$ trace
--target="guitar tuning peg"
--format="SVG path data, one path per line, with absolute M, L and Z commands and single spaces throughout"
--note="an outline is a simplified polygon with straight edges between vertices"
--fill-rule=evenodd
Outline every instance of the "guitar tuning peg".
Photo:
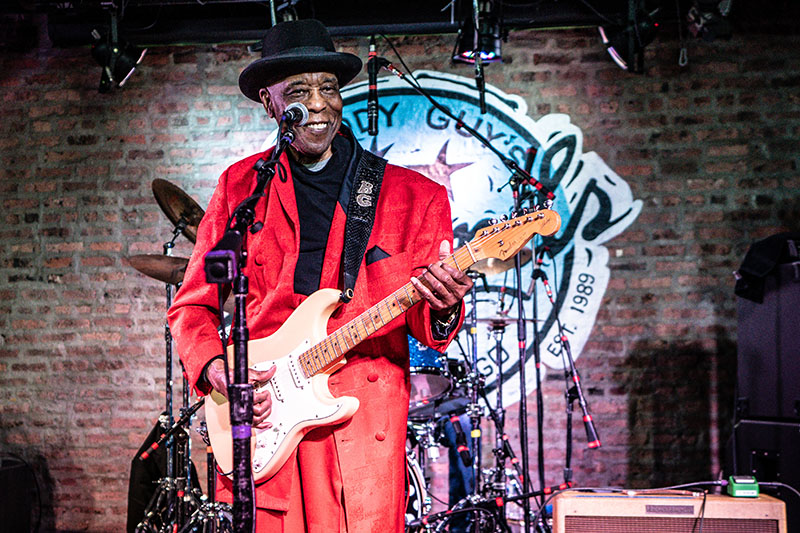
M 523 207 L 522 210 L 522 215 L 526 215 L 530 212 L 529 208 L 525 207 Z
M 510 218 L 507 215 L 503 214 L 500 218 L 501 221 L 506 221 Z
M 516 211 L 512 211 L 510 216 L 511 218 L 515 218 L 519 215 Z
M 545 209 L 549 209 L 552 207 L 553 203 L 554 202 L 550 199 L 548 199 L 544 201 L 544 205 Z
M 533 212 L 538 211 L 540 210 L 540 206 L 539 204 L 535 204 L 532 209 Z
M 495 218 L 493 218 L 489 220 L 490 225 L 494 225 L 499 223 L 500 222 L 499 219 Z

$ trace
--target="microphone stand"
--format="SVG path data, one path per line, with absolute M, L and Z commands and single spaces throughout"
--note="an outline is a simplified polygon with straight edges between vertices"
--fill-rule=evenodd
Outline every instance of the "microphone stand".
M 521 257 L 517 253 L 514 257 L 514 269 L 516 281 L 517 325 L 519 356 L 519 374 L 520 390 L 519 413 L 520 450 L 522 462 L 522 492 L 529 492 L 531 488 L 529 472 L 529 454 L 527 424 L 527 398 L 526 365 L 527 334 L 525 324 L 521 283 L 522 279 L 521 262 Z M 539 453 L 538 458 L 539 478 L 541 486 L 544 486 L 543 463 L 543 425 L 542 402 L 538 332 L 535 294 L 534 295 L 533 327 L 534 331 L 534 353 L 536 369 L 538 446 Z M 511 183 L 515 212 L 521 211 L 520 182 L 512 176 Z M 524 521 L 524 532 L 530 533 L 531 529 L 530 516 L 530 502 L 525 498 L 522 502 Z
M 253 385 L 248 383 L 248 357 L 247 342 L 249 338 L 245 308 L 248 291 L 248 279 L 241 268 L 246 260 L 246 230 L 255 233 L 263 228 L 263 223 L 255 221 L 255 207 L 275 175 L 280 156 L 294 140 L 294 133 L 288 123 L 269 160 L 259 159 L 253 167 L 257 174 L 256 184 L 251 195 L 243 200 L 235 210 L 228 222 L 225 233 L 215 247 L 205 255 L 206 282 L 217 284 L 220 294 L 226 284 L 232 284 L 235 301 L 234 317 L 235 325 L 232 334 L 234 353 L 234 381 L 227 384 L 233 445 L 234 504 L 233 509 L 234 531 L 238 533 L 253 533 L 255 524 L 255 504 L 250 445 L 252 432 L 253 408 Z M 228 360 L 227 355 L 224 359 L 226 382 L 228 378 Z M 223 352 L 227 353 L 227 346 L 223 346 Z
M 491 142 L 444 106 L 438 102 L 414 80 L 412 76 L 408 76 L 383 57 L 375 57 L 380 66 L 407 83 L 419 94 L 424 97 L 438 110 L 455 122 L 456 128 L 464 130 L 498 157 L 503 164 L 511 172 L 511 177 L 508 182 L 498 189 L 498 193 L 513 181 L 516 181 L 523 185 L 530 185 L 545 195 L 546 199 L 552 201 L 555 197 L 554 193 L 520 166 L 517 162 L 505 155 L 491 144 Z
M 183 441 L 181 449 L 176 448 L 173 439 L 167 447 L 172 450 L 168 455 L 167 478 L 175 476 L 177 494 L 191 494 L 193 490 L 191 451 L 191 438 Z M 167 357 L 170 368 L 168 383 L 169 393 L 169 413 L 168 422 L 171 426 L 174 422 L 172 396 L 173 382 L 172 374 L 173 346 L 173 341 L 168 323 L 165 323 L 165 337 L 168 355 Z M 180 410 L 182 423 L 186 424 L 187 432 L 191 426 L 191 417 L 184 421 L 183 415 L 189 410 L 189 384 L 183 363 L 179 358 L 182 379 L 181 404 Z M 164 256 L 171 256 L 177 237 L 186 229 L 187 222 L 182 215 L 173 230 L 172 239 L 163 245 Z M 185 524 L 192 508 L 190 498 L 184 498 L 176 505 L 176 524 L 181 525 Z M 167 310 L 171 307 L 174 295 L 174 287 L 168 283 L 166 288 L 167 304 Z M 182 467 L 184 471 L 183 476 L 177 476 L 177 470 Z M 191 411 L 192 415 L 198 409 L 194 408 Z M 171 469 L 172 474 L 168 474 Z
M 479 96 L 479 107 L 481 115 L 486 113 L 485 90 L 485 83 L 484 72 L 479 42 L 480 36 L 480 21 L 478 0 L 473 0 L 473 25 L 474 29 L 473 50 L 473 57 L 474 61 L 476 86 Z
M 470 415 L 472 448 L 473 456 L 473 493 L 477 494 L 480 486 L 481 460 L 481 420 L 482 410 L 478 403 L 478 398 L 483 386 L 483 377 L 478 370 L 477 327 L 477 288 L 474 282 L 480 274 L 469 274 L 473 279 L 473 285 L 471 289 L 472 306 L 470 312 L 470 318 L 471 354 L 469 378 L 469 398 L 468 411 Z M 472 526 L 472 531 L 477 531 L 477 513 Z
M 507 185 L 511 185 L 514 192 L 515 211 L 519 212 L 521 207 L 519 188 L 523 185 L 529 185 L 546 197 L 545 207 L 549 208 L 556 195 L 513 160 L 492 145 L 488 140 L 428 94 L 411 76 L 407 76 L 383 57 L 375 57 L 380 66 L 405 81 L 418 93 L 424 97 L 438 110 L 453 120 L 457 129 L 463 129 L 498 157 L 511 174 L 508 182 L 499 188 L 498 193 Z M 518 334 L 520 346 L 520 408 L 519 419 L 524 491 L 528 491 L 530 486 L 528 471 L 527 412 L 526 385 L 525 380 L 525 346 L 526 338 L 523 316 L 521 285 L 521 264 L 519 255 L 515 255 L 515 270 L 517 282 L 518 304 Z M 541 386 L 538 330 L 534 321 L 534 354 L 537 373 L 537 418 L 539 425 L 539 471 L 540 483 L 544 487 L 543 458 L 543 415 L 538 412 L 543 406 Z M 522 501 L 525 523 L 525 533 L 530 533 L 530 506 L 527 500 Z
M 491 328 L 495 341 L 495 351 L 498 374 L 495 412 L 489 412 L 495 426 L 495 467 L 493 488 L 496 497 L 506 497 L 506 477 L 505 466 L 507 437 L 505 433 L 505 410 L 503 406 L 503 364 L 503 352 L 502 341 L 506 325 L 502 320 L 491 323 Z M 502 522 L 506 522 L 506 507 L 501 505 L 498 509 Z
M 182 525 L 181 510 L 176 508 L 177 476 L 177 448 L 171 432 L 166 444 L 166 472 L 165 477 L 167 481 L 166 508 L 170 511 L 169 518 L 173 524 Z M 164 322 L 164 333 L 166 357 L 165 396 L 166 405 L 165 410 L 166 415 L 163 421 L 163 427 L 165 431 L 174 426 L 174 419 L 173 390 L 174 384 L 173 377 L 174 361 L 173 340 L 168 322 Z M 171 239 L 163 244 L 163 255 L 168 257 L 172 255 L 176 240 L 186 227 L 186 222 L 182 216 L 173 230 Z M 166 292 L 166 307 L 167 311 L 172 305 L 174 292 L 172 284 L 167 283 L 165 288 Z
M 556 322 L 559 333 L 559 341 L 568 364 L 565 370 L 565 378 L 567 382 L 567 388 L 565 392 L 565 396 L 567 403 L 567 445 L 565 467 L 564 472 L 565 482 L 571 482 L 572 474 L 571 466 L 572 444 L 572 423 L 573 403 L 576 399 L 582 411 L 582 415 L 587 438 L 587 446 L 591 449 L 599 448 L 601 444 L 595 425 L 582 389 L 580 377 L 571 352 L 571 348 L 560 318 L 556 314 Z M 548 298 L 555 309 L 556 302 L 546 274 L 541 269 L 542 260 L 541 255 L 536 261 L 536 267 L 533 274 L 534 284 L 537 278 L 541 278 Z M 574 382 L 572 386 L 568 385 L 570 380 Z

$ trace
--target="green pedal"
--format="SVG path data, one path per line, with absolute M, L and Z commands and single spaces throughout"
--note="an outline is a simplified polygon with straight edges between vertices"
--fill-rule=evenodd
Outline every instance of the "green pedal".
M 727 492 L 730 496 L 737 497 L 758 497 L 759 493 L 759 486 L 754 476 L 730 476 L 728 480 Z

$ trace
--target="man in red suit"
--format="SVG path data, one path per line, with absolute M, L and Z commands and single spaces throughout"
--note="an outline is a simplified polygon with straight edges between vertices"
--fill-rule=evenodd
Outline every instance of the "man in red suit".
M 361 406 L 347 422 L 310 431 L 277 474 L 256 488 L 256 529 L 260 532 L 345 532 L 400 531 L 404 530 L 405 443 L 409 390 L 408 334 L 442 352 L 458 331 L 463 316 L 462 299 L 473 283 L 464 273 L 441 262 L 452 248 L 452 226 L 446 189 L 418 173 L 388 164 L 384 171 L 371 231 L 358 273 L 352 300 L 338 309 L 327 324 L 330 333 L 410 281 L 424 300 L 348 352 L 346 365 L 330 377 L 329 384 L 333 396 L 355 396 Z M 242 268 L 250 280 L 246 308 L 251 340 L 272 335 L 307 296 L 321 288 L 343 289 L 343 248 L 348 214 L 356 170 L 365 152 L 342 122 L 343 103 L 338 89 L 356 76 L 363 65 L 356 55 L 336 52 L 327 30 L 319 22 L 307 20 L 277 24 L 264 37 L 262 57 L 243 70 L 238 84 L 246 97 L 262 104 L 268 115 L 278 121 L 289 104 L 300 102 L 309 110 L 306 124 L 295 127 L 296 139 L 279 161 L 285 170 L 277 175 L 256 207 L 256 220 L 263 221 L 263 229 L 247 237 L 247 264 Z M 252 166 L 266 154 L 257 154 L 236 163 L 223 173 L 198 230 L 197 242 L 181 288 L 169 313 L 169 324 L 187 373 L 198 393 L 227 392 L 218 332 L 216 287 L 205 282 L 202 258 L 222 238 L 229 215 L 253 190 L 256 173 Z M 268 428 L 273 397 L 264 389 L 254 393 L 254 427 Z M 231 482 L 220 477 L 218 498 L 231 501 Z M 250 370 L 250 381 L 271 379 L 274 370 Z

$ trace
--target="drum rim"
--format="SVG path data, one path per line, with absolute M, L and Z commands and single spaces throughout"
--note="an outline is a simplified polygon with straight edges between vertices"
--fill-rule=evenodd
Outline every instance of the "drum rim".
M 422 518 L 425 513 L 425 500 L 428 496 L 428 492 L 425 483 L 424 472 L 415 457 L 413 452 L 407 448 L 406 453 L 406 504 L 404 514 L 405 519 L 411 514 L 417 519 Z M 411 496 L 408 487 L 412 482 L 412 478 L 415 481 L 414 486 L 417 492 L 417 498 L 419 502 L 419 508 L 416 513 L 408 513 L 411 500 Z
M 450 372 L 440 367 L 424 366 L 411 366 L 410 369 L 410 375 L 416 375 L 421 373 L 432 374 L 444 375 L 449 376 Z

